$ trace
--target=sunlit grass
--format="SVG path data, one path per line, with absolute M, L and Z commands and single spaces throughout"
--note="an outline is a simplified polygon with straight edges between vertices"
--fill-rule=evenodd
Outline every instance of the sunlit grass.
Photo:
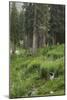
M 33 96 L 37 95 L 38 96 L 58 95 L 63 95 L 64 93 L 64 45 L 62 44 L 63 45 L 59 45 L 51 47 L 50 47 L 39 49 L 37 55 L 33 56 L 34 55 L 29 56 L 27 51 L 27 53 L 26 54 L 26 50 L 21 49 L 21 55 L 16 55 L 16 54 L 11 56 L 10 59 L 10 97 L 12 98 L 14 97 L 25 96 L 27 97 L 32 95 L 29 95 L 30 90 L 32 93 L 32 89 L 33 87 L 37 89 L 37 93 Z M 48 76 L 50 71 L 55 73 L 55 79 L 51 81 Z M 50 92 L 53 91 L 53 93 Z M 54 56 L 55 55 L 57 56 Z

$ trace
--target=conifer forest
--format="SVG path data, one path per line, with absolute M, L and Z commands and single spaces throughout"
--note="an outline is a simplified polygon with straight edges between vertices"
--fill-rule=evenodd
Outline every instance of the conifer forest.
M 65 60 L 64 62 L 65 56 L 65 5 L 53 4 L 36 3 L 24 2 L 11 2 L 10 0 L 9 5 L 9 22 L 10 40 L 9 38 L 10 45 L 9 43 L 10 48 L 9 53 L 10 51 L 10 65 L 9 63 L 10 69 L 10 81 L 9 83 L 10 87 L 9 92 L 10 98 L 25 97 L 52 96 L 64 95 L 65 93 Z

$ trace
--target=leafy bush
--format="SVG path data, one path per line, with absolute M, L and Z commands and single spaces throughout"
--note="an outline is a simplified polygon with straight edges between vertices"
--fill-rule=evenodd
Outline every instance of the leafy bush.
M 53 56 L 56 60 L 59 56 L 59 58 L 64 56 L 64 45 L 62 44 L 63 45 L 59 45 L 55 47 L 53 47 L 53 49 L 48 51 L 47 53 L 48 57 L 51 56 Z
M 47 53 L 48 49 L 49 48 L 40 48 L 39 47 L 38 52 L 37 54 L 40 55 L 45 55 Z
M 47 80 L 49 77 L 49 73 L 47 68 L 43 68 L 43 66 L 40 70 L 40 78 L 43 79 Z
M 28 66 L 27 70 L 30 72 L 39 72 L 40 68 L 40 62 L 38 62 L 35 60 L 31 62 Z

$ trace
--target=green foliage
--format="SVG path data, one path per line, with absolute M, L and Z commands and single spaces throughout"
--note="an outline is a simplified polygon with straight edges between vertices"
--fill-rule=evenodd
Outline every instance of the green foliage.
M 64 79 L 63 76 L 60 77 L 51 81 L 51 80 L 48 81 L 44 84 L 40 86 L 38 90 L 38 95 L 42 95 L 43 97 L 44 95 L 58 95 L 61 94 L 61 95 L 64 94 Z M 51 94 L 50 91 L 53 91 L 53 93 Z M 59 93 L 58 91 L 60 91 Z M 63 91 L 62 90 L 63 90 Z M 62 92 L 61 92 L 62 91 Z M 55 94 L 56 93 L 56 94 Z
M 49 73 L 47 68 L 42 67 L 40 70 L 40 78 L 43 79 L 47 80 L 49 77 Z
M 34 71 L 34 72 L 39 70 L 40 68 L 40 64 L 35 60 L 31 61 L 32 62 L 28 65 L 28 69 L 30 72 Z
M 54 59 L 58 59 L 56 58 L 60 57 L 58 58 L 63 57 L 64 53 L 64 44 L 60 45 L 49 46 L 44 48 L 39 48 L 37 54 L 40 55 L 45 55 L 49 57 L 53 57 Z
M 37 89 L 36 96 L 56 95 L 60 95 L 64 94 L 64 55 L 59 57 L 58 55 L 57 58 L 54 58 L 54 56 L 51 60 L 51 54 L 48 58 L 48 54 L 49 50 L 52 54 L 52 52 L 59 52 L 60 49 L 60 52 L 64 51 L 64 45 L 58 45 L 54 46 L 50 47 L 52 48 L 47 47 L 45 51 L 45 48 L 43 48 L 43 52 L 41 49 L 39 51 L 36 56 L 30 55 L 32 56 L 27 55 L 27 51 L 23 49 L 19 49 L 21 53 L 20 57 L 19 55 L 12 55 L 10 59 L 11 59 L 10 62 L 10 97 L 12 98 L 21 96 L 21 97 L 25 96 L 27 97 L 32 95 L 33 87 L 36 89 Z M 54 80 L 50 80 L 49 78 L 49 74 L 50 72 L 54 72 L 55 74 L 55 78 Z M 46 51 L 46 54 L 43 55 L 42 51 L 43 53 L 44 52 Z M 50 91 L 53 91 L 53 94 L 50 93 Z M 41 50 L 41 53 L 40 51 Z
M 36 94 L 33 96 L 37 95 L 41 96 L 48 95 L 59 95 L 64 94 L 64 44 L 62 44 L 60 43 L 64 43 L 64 30 L 64 20 L 65 22 L 64 15 L 65 7 L 60 5 L 46 5 L 34 3 L 22 3 L 22 10 L 19 12 L 18 13 L 17 4 L 15 2 L 11 2 L 10 5 L 10 44 L 12 44 L 11 50 L 12 48 L 13 53 L 14 54 L 10 55 L 10 97 L 12 98 L 21 96 L 32 96 L 33 89 L 34 87 L 37 91 Z M 54 80 L 50 80 L 49 75 L 50 72 L 52 72 L 56 75 L 55 76 Z M 14 50 L 18 50 L 20 53 L 17 55 Z M 20 44 L 20 40 L 23 40 L 23 45 Z M 55 93 L 50 93 L 52 91 Z M 52 45 L 50 44 L 54 44 L 55 45 Z
M 55 59 L 59 57 L 59 58 L 62 57 L 63 57 L 64 53 L 64 45 L 63 44 L 61 45 L 55 46 L 54 45 L 53 50 L 49 50 L 47 53 L 48 56 L 53 56 Z M 55 49 L 54 50 L 54 48 L 55 48 Z
M 18 19 L 19 21 L 18 17 L 18 13 L 15 2 L 12 3 L 12 8 L 10 14 L 10 39 L 14 46 L 16 46 L 19 40 L 19 35 L 18 37 L 19 33 L 18 26 L 19 26 Z
M 65 22 L 65 6 L 63 5 L 64 6 L 58 5 L 50 5 L 50 16 L 51 14 L 50 21 L 50 32 L 51 36 L 53 36 L 55 43 L 59 42 L 60 43 L 64 43 L 65 41 L 65 30 L 64 32 L 65 24 L 64 26 Z

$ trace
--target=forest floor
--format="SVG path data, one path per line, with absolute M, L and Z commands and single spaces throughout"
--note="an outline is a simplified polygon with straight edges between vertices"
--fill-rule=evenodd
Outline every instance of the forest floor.
M 65 86 L 64 79 L 64 73 L 65 75 L 64 70 L 64 44 L 60 44 L 62 45 L 57 45 L 49 47 L 43 48 L 39 48 L 37 52 L 34 56 L 29 54 L 26 50 L 21 48 L 22 49 L 18 49 L 20 50 L 20 55 L 16 55 L 16 54 L 11 56 L 10 59 L 10 98 L 21 97 L 38 96 L 47 96 L 60 95 L 64 95 L 64 90 Z M 50 80 L 50 72 L 54 73 L 54 79 Z

